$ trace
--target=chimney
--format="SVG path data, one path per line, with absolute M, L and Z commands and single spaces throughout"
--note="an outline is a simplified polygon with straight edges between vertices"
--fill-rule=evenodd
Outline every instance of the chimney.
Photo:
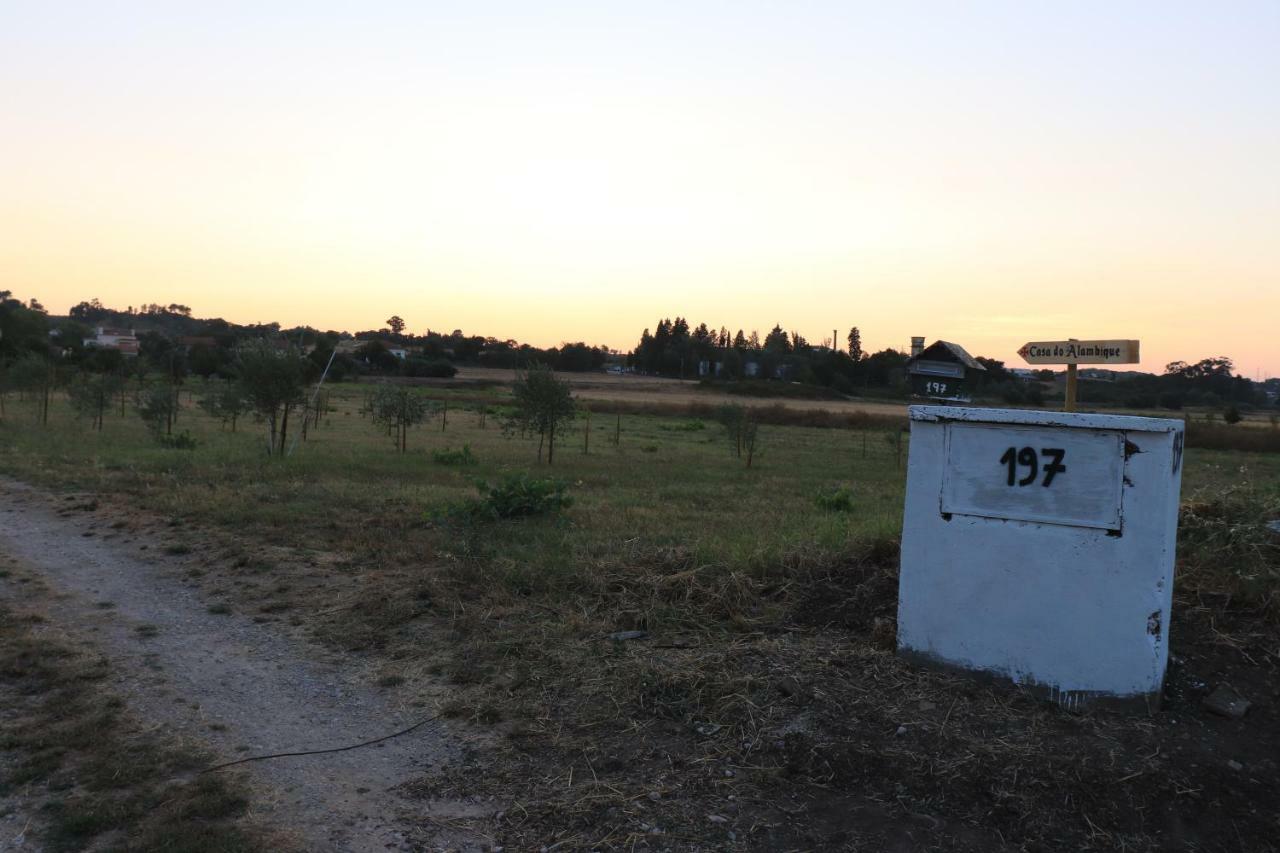
M 925 338 L 922 336 L 913 336 L 911 340 L 911 357 L 917 357 L 924 351 Z

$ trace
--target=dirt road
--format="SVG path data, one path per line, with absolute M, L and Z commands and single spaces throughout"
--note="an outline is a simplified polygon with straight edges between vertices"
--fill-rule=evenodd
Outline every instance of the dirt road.
M 48 496 L 11 480 L 0 480 L 0 551 L 49 585 L 48 628 L 89 642 L 110 659 L 115 681 L 112 687 L 137 717 L 188 742 L 199 742 L 225 761 L 266 753 L 321 749 L 358 743 L 400 730 L 432 715 L 429 707 L 398 707 L 331 652 L 323 652 L 245 616 L 214 613 L 182 576 L 176 559 L 144 556 L 124 537 L 107 541 L 91 517 L 60 516 Z M 441 723 L 432 721 L 409 734 L 372 747 L 325 755 L 286 758 L 246 764 L 255 786 L 254 810 L 265 823 L 295 833 L 306 850 L 355 851 L 481 849 L 483 841 L 439 832 L 451 819 L 477 816 L 475 803 L 414 803 L 411 818 L 395 787 L 458 760 L 461 742 Z M 22 595 L 15 584 L 0 581 L 0 599 Z

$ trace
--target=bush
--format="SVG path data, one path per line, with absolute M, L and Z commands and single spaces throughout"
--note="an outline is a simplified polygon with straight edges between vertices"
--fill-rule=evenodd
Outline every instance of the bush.
M 194 450 L 197 446 L 197 440 L 185 431 L 177 435 L 158 435 L 157 440 L 161 446 L 172 449 L 185 450 Z
M 548 478 L 537 478 L 524 474 L 508 475 L 494 486 L 480 480 L 475 483 L 481 497 L 449 508 L 443 515 L 449 517 L 475 521 L 492 521 L 558 514 L 572 505 L 573 498 L 566 494 L 567 486 L 565 482 Z
M 852 490 L 848 487 L 839 487 L 828 491 L 820 492 L 815 498 L 815 505 L 822 510 L 832 512 L 851 512 L 854 508 L 854 498 Z
M 1243 419 L 1238 408 L 1234 405 L 1230 405 L 1225 410 L 1223 414 L 1223 420 L 1228 424 L 1237 424 Z
M 478 460 L 472 452 L 468 443 L 459 450 L 451 448 L 439 449 L 432 452 L 433 463 L 444 465 L 469 466 L 478 464 Z

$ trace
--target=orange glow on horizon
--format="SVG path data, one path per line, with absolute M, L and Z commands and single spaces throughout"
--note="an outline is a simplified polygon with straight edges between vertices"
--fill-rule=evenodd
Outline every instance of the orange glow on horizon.
M 927 27 L 903 11 L 817 6 L 781 17 L 760 8 L 737 13 L 508 10 L 499 17 L 393 7 L 356 20 L 301 5 L 291 13 L 83 11 L 77 20 L 31 8 L 0 24 L 0 68 L 14 85 L 0 89 L 0 286 L 59 313 L 94 296 L 113 309 L 150 302 L 190 304 L 196 316 L 353 331 L 380 328 L 395 313 L 415 332 L 455 330 L 548 345 L 580 340 L 628 351 L 662 316 L 763 333 L 777 323 L 814 343 L 858 325 L 865 349 L 906 348 L 911 334 L 946 339 L 1015 367 L 1027 339 L 1140 338 L 1144 370 L 1159 372 L 1166 362 L 1227 355 L 1246 376 L 1280 374 L 1275 322 L 1280 315 L 1280 110 L 1268 81 L 1280 79 L 1280 14 L 1262 4 L 1230 21 L 1191 6 L 1162 11 L 1158 29 L 1140 11 L 934 10 L 946 20 Z

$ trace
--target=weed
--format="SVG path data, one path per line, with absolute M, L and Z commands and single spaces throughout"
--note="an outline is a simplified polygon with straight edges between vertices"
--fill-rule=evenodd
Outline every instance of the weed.
M 207 612 L 214 615 L 228 615 L 232 612 L 231 608 L 228 604 L 221 602 L 208 605 Z
M 697 432 L 705 430 L 707 428 L 704 421 L 695 418 L 691 420 L 676 424 L 660 424 L 657 428 L 663 431 L 674 432 Z
M 814 499 L 815 504 L 819 509 L 830 512 L 840 512 L 849 513 L 855 509 L 853 492 L 847 485 L 820 492 Z
M 1280 617 L 1280 603 L 1275 596 L 1280 584 L 1280 536 L 1268 529 L 1268 523 L 1280 516 L 1280 492 L 1260 488 L 1247 481 L 1195 496 L 1182 505 L 1179 524 L 1179 556 L 1182 564 L 1180 583 L 1193 585 L 1197 588 L 1228 592 L 1252 606 L 1261 607 L 1273 617 Z
M 474 466 L 480 462 L 473 453 L 469 444 L 465 444 L 461 449 L 446 448 L 434 450 L 432 454 L 432 459 L 435 464 L 455 466 Z

